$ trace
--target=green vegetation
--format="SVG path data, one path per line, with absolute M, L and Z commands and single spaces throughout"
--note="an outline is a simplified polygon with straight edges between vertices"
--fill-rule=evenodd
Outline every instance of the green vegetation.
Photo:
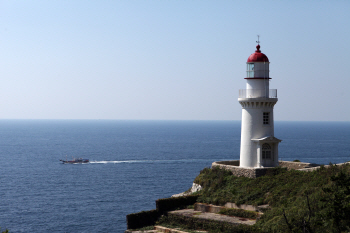
M 238 232 L 253 233 L 257 232 L 276 233 L 294 232 L 299 233 L 341 233 L 350 232 L 350 165 L 346 164 L 339 166 L 331 164 L 327 167 L 321 166 L 318 170 L 307 172 L 277 168 L 268 171 L 266 175 L 255 179 L 233 176 L 231 172 L 217 168 L 210 169 L 205 167 L 197 177 L 194 182 L 204 187 L 197 196 L 157 200 L 157 206 L 158 218 L 160 212 L 165 214 L 156 220 L 157 224 L 167 227 L 179 228 L 192 232 L 196 230 L 206 230 L 211 233 L 226 232 Z M 220 205 L 230 202 L 239 205 L 243 204 L 258 205 L 268 204 L 270 208 L 265 208 L 263 215 L 257 216 L 256 212 L 232 209 L 224 209 L 219 213 L 240 217 L 258 219 L 255 225 L 234 225 L 223 222 L 177 215 L 166 215 L 168 210 L 191 205 L 195 202 L 200 202 L 209 204 Z M 140 222 L 144 213 L 140 212 L 134 222 Z M 152 215 L 152 211 L 146 215 Z M 137 216 L 132 213 L 131 217 Z M 151 222 L 147 220 L 148 225 Z
M 156 210 L 144 211 L 127 215 L 126 217 L 127 219 L 128 229 L 136 229 L 148 226 L 154 225 L 160 216 L 161 215 L 158 210 L 154 209 Z
M 238 204 L 249 204 L 256 205 L 269 204 L 271 208 L 267 210 L 255 225 L 254 229 L 261 232 L 350 232 L 350 165 L 344 165 L 340 166 L 332 165 L 326 169 L 323 165 L 320 169 L 310 172 L 305 172 L 293 170 L 287 172 L 285 169 L 277 168 L 271 171 L 265 176 L 254 179 L 232 176 L 230 172 L 217 168 L 210 169 L 206 167 L 195 180 L 194 182 L 201 185 L 204 189 L 199 193 L 203 194 L 196 201 L 216 205 L 231 202 Z
M 229 208 L 224 208 L 219 211 L 219 214 L 227 215 L 232 216 L 241 217 L 246 218 L 255 219 L 260 216 L 259 215 L 258 213 L 254 211 L 250 211 L 241 209 Z
M 153 226 L 162 214 L 166 215 L 168 211 L 179 209 L 189 208 L 193 208 L 193 204 L 195 204 L 197 199 L 200 195 L 190 195 L 188 196 L 174 197 L 156 200 L 156 209 L 148 211 L 142 211 L 137 213 L 133 213 L 126 216 L 127 220 L 128 229 L 143 229 L 143 227 Z
M 166 213 L 168 211 L 179 209 L 183 209 L 190 205 L 193 205 L 197 200 L 199 196 L 200 195 L 191 195 L 187 196 L 184 196 L 168 198 L 160 199 L 156 200 L 156 209 L 162 214 Z

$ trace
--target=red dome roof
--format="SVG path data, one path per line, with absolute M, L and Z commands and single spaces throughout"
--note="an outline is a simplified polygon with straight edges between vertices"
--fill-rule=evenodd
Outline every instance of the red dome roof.
M 259 44 L 255 47 L 258 49 L 254 52 L 256 53 L 251 54 L 248 59 L 247 62 L 269 62 L 268 58 L 265 54 L 261 53 L 260 49 L 260 45 Z

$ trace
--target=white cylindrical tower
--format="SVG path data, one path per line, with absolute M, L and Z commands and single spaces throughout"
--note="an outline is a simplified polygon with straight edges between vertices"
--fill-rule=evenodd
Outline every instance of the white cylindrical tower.
M 266 55 L 261 53 L 259 43 L 256 47 L 257 49 L 254 53 L 250 55 L 247 61 L 246 89 L 240 90 L 238 100 L 242 107 L 241 139 L 240 152 L 240 167 L 274 167 L 278 165 L 278 143 L 282 141 L 274 137 L 274 129 L 273 108 L 277 101 L 277 90 L 275 89 L 270 90 L 269 87 L 269 61 Z

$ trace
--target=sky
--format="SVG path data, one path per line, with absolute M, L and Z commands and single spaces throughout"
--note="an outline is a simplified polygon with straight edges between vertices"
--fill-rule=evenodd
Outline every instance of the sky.
M 237 98 L 240 89 L 245 89 L 246 61 L 250 54 L 254 53 L 258 34 L 260 38 L 261 51 L 267 55 L 270 61 L 270 89 L 278 89 L 278 101 L 274 109 L 275 121 L 350 121 L 350 68 L 349 64 L 350 44 L 350 1 L 241 1 L 195 0 L 185 1 L 137 0 L 103 1 L 69 0 L 0 0 L 0 119 L 117 119 L 140 120 L 240 120 L 242 110 Z

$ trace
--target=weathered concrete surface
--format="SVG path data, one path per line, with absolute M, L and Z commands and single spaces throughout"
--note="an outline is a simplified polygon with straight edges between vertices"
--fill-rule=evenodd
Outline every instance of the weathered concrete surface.
M 287 170 L 293 170 L 291 169 L 297 170 L 311 168 L 317 167 L 321 166 L 318 164 L 308 163 L 300 162 L 284 161 L 279 161 L 279 166 L 287 168 Z
M 187 233 L 187 232 L 179 230 L 180 229 L 173 229 L 161 226 L 155 226 L 155 228 L 154 229 L 158 231 L 156 232 L 171 233 Z M 192 231 L 205 233 L 206 232 L 208 231 L 198 231 L 192 230 Z
M 308 167 L 301 169 L 297 169 L 300 171 L 307 171 L 307 172 L 316 170 L 320 168 L 320 166 L 317 166 L 313 167 Z M 347 162 L 343 163 L 336 164 L 334 165 L 340 166 L 346 164 L 350 164 L 350 162 Z M 326 168 L 330 167 L 330 165 L 324 165 L 325 169 Z
M 194 208 L 195 211 L 207 212 L 212 213 L 216 213 L 221 212 L 219 211 L 225 207 L 212 205 L 211 204 L 199 203 L 195 203 Z
M 184 210 L 179 210 L 168 212 L 169 215 L 178 215 L 196 218 L 212 220 L 216 221 L 225 222 L 233 224 L 237 224 L 254 225 L 256 222 L 256 220 L 249 219 L 240 217 L 237 217 L 224 215 L 212 213 L 208 213 L 206 212 L 204 213 L 200 211 L 196 211 L 192 209 L 182 209 Z
M 156 233 L 159 231 L 155 230 L 152 230 L 138 231 L 127 230 L 123 233 Z
M 161 226 L 154 226 L 154 230 L 137 231 L 133 231 L 127 230 L 123 233 L 161 233 L 159 232 L 168 233 L 189 233 L 185 231 L 182 231 L 176 228 L 176 229 L 169 228 Z M 191 230 L 191 232 L 206 233 L 207 233 L 207 231 L 199 230 Z
M 231 171 L 233 175 L 240 177 L 240 176 L 252 178 L 256 178 L 265 175 L 268 170 L 270 169 L 274 169 L 274 167 L 255 168 L 245 167 L 239 167 L 239 160 L 233 160 L 231 161 L 222 161 L 214 162 L 212 163 L 212 167 L 217 167 Z M 285 161 L 279 161 L 279 167 L 284 168 L 288 170 L 293 170 L 291 169 L 302 171 L 312 171 L 317 169 L 320 168 L 320 164 L 308 163 L 299 162 Z
M 273 167 L 256 168 L 252 167 L 238 167 L 240 166 L 235 164 L 239 164 L 239 160 L 234 160 L 232 161 L 223 161 L 213 162 L 212 164 L 212 168 L 214 167 L 218 167 L 222 169 L 227 169 L 225 170 L 231 171 L 234 176 L 241 177 L 256 178 L 262 176 L 264 176 L 268 170 L 273 169 L 275 168 Z
M 220 212 L 221 209 L 230 208 L 241 209 L 245 210 L 258 212 L 262 214 L 262 213 L 261 209 L 265 209 L 269 208 L 269 205 L 268 204 L 259 206 L 247 205 L 245 204 L 237 205 L 234 203 L 227 202 L 224 206 L 218 206 L 209 204 L 201 203 L 195 203 L 194 208 L 195 211 L 208 212 L 212 213 L 216 213 Z
M 249 205 L 245 204 L 237 205 L 235 203 L 231 203 L 229 202 L 225 204 L 224 207 L 229 208 L 241 209 L 251 211 L 261 212 L 261 209 L 264 208 L 264 209 L 269 208 L 269 207 L 268 203 L 267 205 L 257 206 Z

